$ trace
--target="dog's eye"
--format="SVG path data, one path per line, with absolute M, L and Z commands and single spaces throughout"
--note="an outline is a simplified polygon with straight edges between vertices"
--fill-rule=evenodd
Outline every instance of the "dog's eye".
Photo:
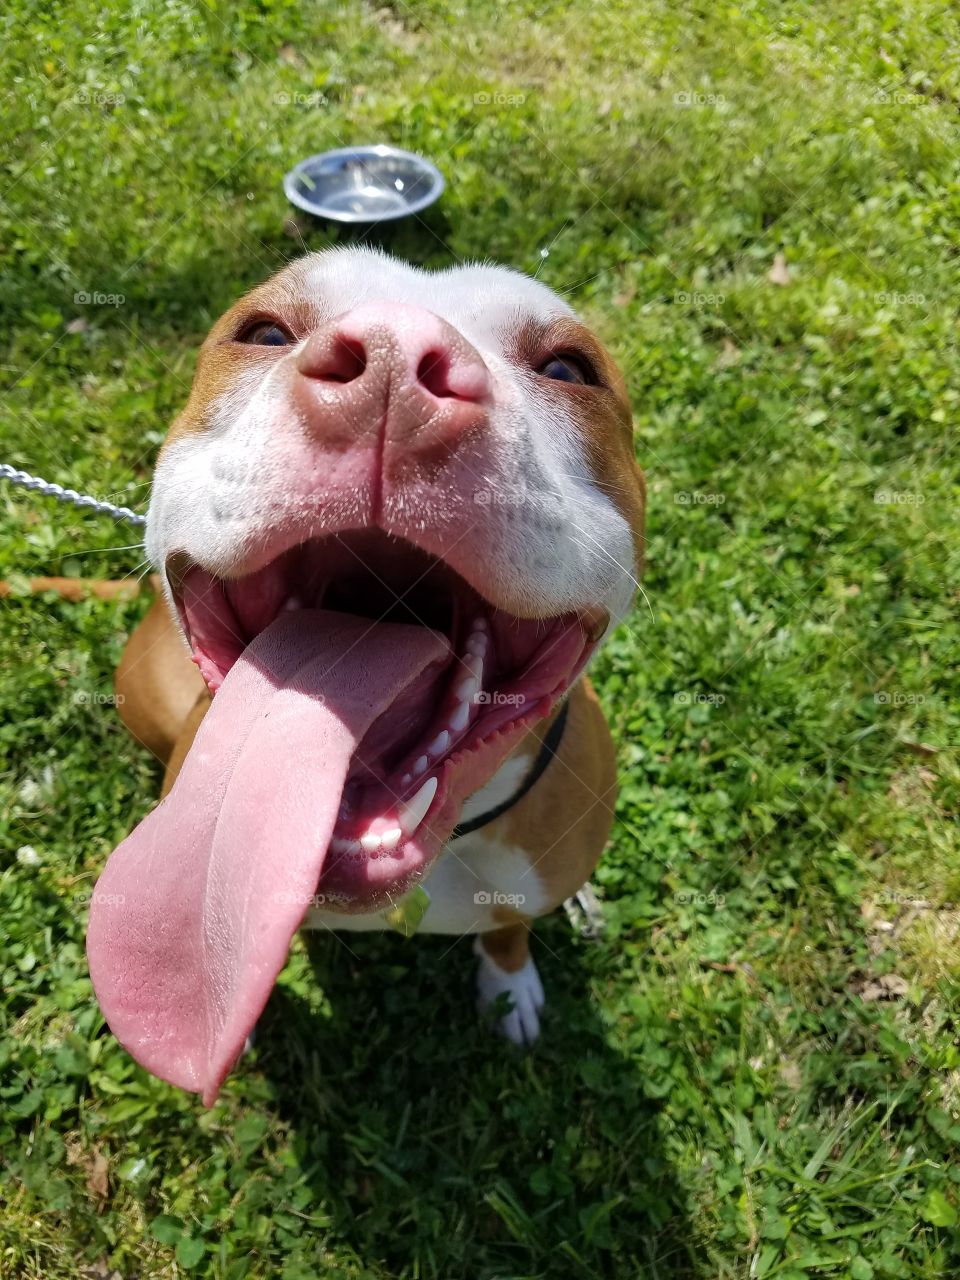
M 552 355 L 536 370 L 540 375 L 555 380 L 584 385 L 595 384 L 596 378 L 592 370 L 586 362 L 576 357 L 568 355 Z
M 294 339 L 291 333 L 281 325 L 273 321 L 260 320 L 252 323 L 239 333 L 235 341 L 249 345 L 272 346 L 283 346 L 292 344 Z

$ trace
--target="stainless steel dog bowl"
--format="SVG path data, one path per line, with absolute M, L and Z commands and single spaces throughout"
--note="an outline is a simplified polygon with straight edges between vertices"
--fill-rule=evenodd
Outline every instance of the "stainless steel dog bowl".
M 291 204 L 315 216 L 345 223 L 377 222 L 405 217 L 424 209 L 438 199 L 445 186 L 444 177 L 433 164 L 417 154 L 385 145 L 336 149 L 315 155 L 302 161 L 284 176 L 284 190 Z

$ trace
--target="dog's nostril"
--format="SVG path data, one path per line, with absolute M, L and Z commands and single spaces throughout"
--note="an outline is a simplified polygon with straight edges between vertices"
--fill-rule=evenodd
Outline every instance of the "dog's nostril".
M 315 363 L 309 372 L 309 376 L 325 381 L 344 383 L 349 383 L 360 377 L 366 369 L 367 357 L 362 343 L 354 339 L 338 336 L 332 343 L 326 358 Z
M 416 374 L 418 382 L 437 398 L 455 397 L 457 393 L 451 388 L 449 379 L 450 363 L 447 353 L 443 351 L 431 350 L 424 354 L 419 363 Z

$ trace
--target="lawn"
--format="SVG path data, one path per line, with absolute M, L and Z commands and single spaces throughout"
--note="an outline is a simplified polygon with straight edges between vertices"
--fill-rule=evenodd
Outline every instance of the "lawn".
M 1 16 L 0 460 L 143 509 L 155 451 L 187 391 L 198 341 L 222 308 L 293 255 L 337 241 L 335 230 L 291 219 L 279 179 L 300 156 L 351 141 L 386 140 L 427 153 L 448 175 L 448 192 L 425 217 L 375 237 L 397 254 L 432 266 L 479 256 L 540 273 L 605 336 L 627 375 L 650 492 L 646 596 L 594 666 L 615 732 L 623 780 L 612 843 L 594 878 L 607 923 L 600 940 L 579 937 L 561 912 L 539 925 L 537 954 L 549 998 L 543 1039 L 528 1056 L 505 1051 L 474 1014 L 470 946 L 389 936 L 297 947 L 266 1012 L 259 1042 L 212 1110 L 136 1068 L 106 1030 L 90 988 L 83 951 L 87 897 L 108 854 L 157 797 L 158 767 L 123 732 L 110 701 L 112 669 L 147 600 L 70 602 L 21 592 L 27 575 L 137 576 L 137 531 L 0 486 L 0 577 L 13 582 L 0 625 L 0 1277 L 173 1276 L 486 1280 L 956 1277 L 960 1272 L 960 867 L 957 748 L 960 177 L 958 12 L 932 0 L 702 6 L 655 0 L 549 3 L 187 3 L 12 0 Z

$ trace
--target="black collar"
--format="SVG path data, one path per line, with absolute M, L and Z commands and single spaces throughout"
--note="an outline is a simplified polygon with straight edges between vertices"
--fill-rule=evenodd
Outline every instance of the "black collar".
M 492 822 L 510 809 L 524 797 L 540 778 L 559 748 L 567 719 L 569 703 L 564 701 L 559 713 L 542 740 L 540 749 L 532 767 L 519 788 L 513 795 L 498 805 L 468 821 L 458 824 L 454 829 L 449 839 L 454 840 L 472 832 Z

